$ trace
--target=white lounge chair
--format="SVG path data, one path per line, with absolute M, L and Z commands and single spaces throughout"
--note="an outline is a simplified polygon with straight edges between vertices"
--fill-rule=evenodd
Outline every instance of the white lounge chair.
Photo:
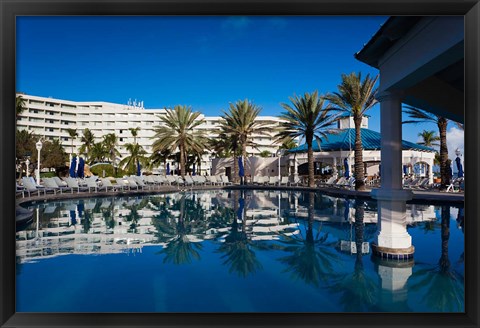
M 224 185 L 232 185 L 232 182 L 230 182 L 228 176 L 224 175 L 221 176 L 221 181 L 223 184 Z
M 194 181 L 191 176 L 185 176 L 184 183 L 185 186 L 192 186 L 194 185 Z
M 103 186 L 99 186 L 97 183 L 95 178 L 86 178 L 85 180 L 87 188 L 89 193 L 92 188 L 95 192 L 97 192 L 103 190 L 107 190 L 107 187 L 102 185 Z
M 51 178 L 44 178 L 43 181 L 43 183 L 45 187 L 45 192 L 52 191 L 53 191 L 55 195 L 58 192 L 62 193 L 62 188 L 58 187 L 58 186 L 55 181 Z
M 288 176 L 283 176 L 282 175 L 281 180 L 279 185 L 282 185 L 287 186 L 288 184 L 288 178 L 289 180 Z
M 31 193 L 37 192 L 38 196 L 40 196 L 40 192 L 43 192 L 45 195 L 45 191 L 44 188 L 37 188 L 37 186 L 31 182 L 31 180 L 27 177 L 23 177 L 22 179 L 23 187 L 25 188 L 24 192 L 28 193 L 29 198 L 31 195 Z
M 102 181 L 102 185 L 106 187 L 106 190 L 110 189 L 109 188 L 113 191 L 118 191 L 116 190 L 122 189 L 123 191 L 123 187 L 117 184 L 116 185 L 112 184 L 109 178 L 102 178 L 101 181 Z
M 78 181 L 74 178 L 69 177 L 71 178 L 66 178 L 66 180 L 65 180 L 69 188 L 70 186 L 72 194 L 75 189 L 76 189 L 78 194 L 81 191 L 86 191 L 90 189 L 87 187 L 80 186 Z
M 142 188 L 142 190 L 149 188 L 149 187 L 144 181 L 142 177 L 143 176 L 131 176 L 130 178 L 134 180 L 138 186 L 138 187 Z
M 268 184 L 271 185 L 276 185 L 278 181 L 278 177 L 276 176 L 270 176 L 269 179 Z

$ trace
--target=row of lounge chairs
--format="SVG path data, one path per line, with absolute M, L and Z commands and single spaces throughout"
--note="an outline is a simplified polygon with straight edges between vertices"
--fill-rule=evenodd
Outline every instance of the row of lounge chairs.
M 253 179 L 252 183 L 255 185 L 263 185 L 278 186 L 282 185 L 284 186 L 297 185 L 301 184 L 300 178 L 298 177 L 292 182 L 289 181 L 289 177 L 287 176 L 283 176 L 279 178 L 278 176 L 254 176 Z
M 140 190 L 150 189 L 162 186 L 189 186 L 208 185 L 223 186 L 232 184 L 226 176 L 185 176 L 184 180 L 181 176 L 158 176 L 153 175 L 149 176 L 128 176 L 111 180 L 107 178 L 100 179 L 96 176 L 89 177 L 84 179 L 69 178 L 60 179 L 59 177 L 43 178 L 43 184 L 38 185 L 32 177 L 22 177 L 22 186 L 17 185 L 17 195 L 21 195 L 22 197 L 36 195 L 40 196 L 49 193 L 55 194 L 66 192 L 74 193 L 85 192 Z

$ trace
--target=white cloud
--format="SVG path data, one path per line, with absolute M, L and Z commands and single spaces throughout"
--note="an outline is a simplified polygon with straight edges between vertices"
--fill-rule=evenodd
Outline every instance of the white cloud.
M 464 151 L 464 131 L 455 127 L 451 127 L 447 132 L 447 144 L 449 156 L 449 158 L 453 160 L 456 158 L 455 151 L 458 148 L 461 152 L 463 155 Z

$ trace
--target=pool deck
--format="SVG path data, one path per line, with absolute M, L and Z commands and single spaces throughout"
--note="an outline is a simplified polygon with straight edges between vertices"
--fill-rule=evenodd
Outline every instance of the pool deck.
M 345 188 L 325 187 L 316 187 L 312 188 L 303 186 L 276 186 L 246 185 L 242 186 L 238 185 L 218 186 L 207 185 L 205 186 L 162 186 L 144 190 L 114 191 L 104 192 L 106 191 L 96 192 L 68 192 L 28 197 L 17 197 L 16 201 L 16 205 L 20 205 L 24 203 L 31 202 L 79 198 L 103 197 L 136 195 L 144 195 L 164 193 L 171 193 L 183 191 L 220 190 L 266 190 L 297 191 L 308 191 L 321 192 L 333 196 L 338 196 L 352 198 L 359 197 L 367 199 L 371 199 L 371 188 L 364 191 L 357 191 Z M 411 202 L 422 202 L 427 201 L 432 204 L 453 203 L 464 203 L 464 192 L 444 192 L 434 191 L 412 190 L 413 194 L 413 198 Z

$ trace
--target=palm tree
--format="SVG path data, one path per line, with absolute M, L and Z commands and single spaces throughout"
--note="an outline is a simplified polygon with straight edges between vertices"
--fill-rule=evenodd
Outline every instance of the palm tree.
M 439 144 L 435 141 L 439 141 L 441 139 L 435 133 L 435 131 L 431 131 L 423 130 L 422 132 L 417 135 L 422 138 L 422 142 L 418 142 L 418 144 L 423 145 L 429 147 L 435 146 L 439 146 Z
M 145 156 L 146 152 L 141 145 L 134 143 L 136 144 L 127 143 L 129 144 L 125 144 L 125 148 L 131 155 L 127 156 L 120 161 L 119 166 L 126 170 L 131 174 L 134 174 L 136 171 L 138 163 L 145 167 L 148 162 L 148 158 Z
M 16 110 L 16 117 L 17 121 L 22 112 L 26 109 L 25 104 L 25 99 L 20 95 L 19 94 L 16 98 L 15 104 Z
M 410 106 L 404 107 L 404 111 L 411 119 L 402 123 L 406 124 L 415 123 L 415 124 L 420 123 L 430 122 L 436 124 L 439 130 L 440 137 L 440 161 L 441 189 L 446 189 L 449 183 L 449 167 L 447 162 L 448 158 L 447 137 L 447 131 L 448 119 L 442 116 L 417 108 Z
M 73 156 L 73 142 L 74 140 L 78 135 L 77 131 L 78 130 L 69 128 L 67 129 L 66 130 L 69 135 L 71 139 L 71 153 Z
M 282 142 L 289 138 L 304 137 L 307 145 L 308 168 L 309 180 L 309 186 L 314 188 L 314 166 L 313 149 L 312 145 L 314 137 L 321 136 L 326 136 L 327 129 L 333 125 L 336 119 L 334 116 L 330 115 L 329 107 L 324 105 L 324 99 L 318 96 L 318 92 L 316 90 L 311 94 L 306 92 L 303 97 L 295 96 L 289 98 L 293 106 L 283 103 L 281 105 L 286 111 L 279 116 L 285 121 L 280 124 L 280 130 L 277 134 L 277 139 Z
M 208 140 L 203 131 L 194 129 L 198 126 L 204 123 L 204 119 L 199 119 L 200 112 L 193 112 L 190 107 L 176 105 L 173 110 L 167 110 L 166 114 L 159 117 L 164 125 L 160 126 L 155 129 L 156 135 L 152 138 L 156 138 L 152 146 L 153 152 L 160 152 L 167 149 L 174 153 L 178 149 L 180 153 L 181 176 L 185 177 L 185 162 L 187 152 L 192 151 L 200 152 L 206 147 Z
M 103 145 L 108 157 L 115 169 L 115 176 L 117 173 L 117 167 L 115 161 L 116 157 L 120 156 L 120 154 L 117 148 L 116 147 L 118 143 L 118 137 L 114 134 L 116 133 L 109 133 L 103 137 Z
M 152 169 L 159 166 L 161 164 L 163 164 L 164 169 L 166 169 L 167 161 L 172 155 L 171 151 L 168 149 L 163 149 L 165 150 L 153 152 L 151 156 L 149 157 L 148 162 L 147 168 L 151 170 Z
M 93 145 L 90 151 L 90 163 L 101 162 L 103 162 L 108 155 L 108 153 L 104 146 L 104 144 L 99 142 L 94 144 Z
M 136 142 L 136 138 L 138 134 L 138 132 L 141 128 L 139 127 L 135 127 L 137 128 L 129 128 L 129 130 L 131 133 L 134 139 L 134 143 L 133 141 L 134 145 Z
M 296 142 L 293 138 L 289 137 L 287 137 L 282 143 L 280 147 L 280 149 L 282 149 L 287 150 L 292 149 L 298 146 Z
M 79 153 L 84 155 L 89 158 L 91 155 L 90 153 L 93 146 L 95 142 L 95 138 L 93 134 L 90 129 L 87 128 L 83 130 L 83 135 L 81 138 L 81 142 L 83 143 L 79 150 Z
M 363 82 L 361 73 L 352 72 L 348 75 L 343 73 L 341 77 L 342 81 L 337 87 L 339 91 L 327 95 L 325 98 L 334 106 L 336 110 L 349 113 L 353 118 L 355 129 L 355 162 L 354 166 L 355 184 L 355 190 L 365 190 L 364 175 L 363 150 L 361 135 L 361 124 L 364 114 L 376 104 L 375 96 L 377 92 L 375 85 L 378 79 L 378 75 L 372 79 L 368 73 Z
M 234 104 L 230 103 L 229 112 L 224 111 L 220 123 L 221 130 L 228 136 L 237 141 L 242 155 L 244 164 L 247 157 L 247 146 L 255 146 L 252 139 L 253 135 L 267 135 L 267 132 L 265 128 L 266 124 L 256 120 L 261 110 L 261 108 L 255 105 L 247 99 L 243 100 L 239 100 Z M 234 159 L 234 166 L 236 161 Z

